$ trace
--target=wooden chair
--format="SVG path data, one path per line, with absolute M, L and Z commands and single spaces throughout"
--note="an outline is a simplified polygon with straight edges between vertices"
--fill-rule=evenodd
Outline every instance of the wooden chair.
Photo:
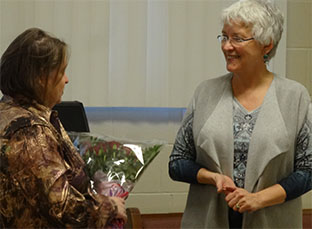
M 125 229 L 142 229 L 143 227 L 142 221 L 141 214 L 138 208 L 127 208 L 126 211 L 128 219 L 127 223 L 124 226 Z

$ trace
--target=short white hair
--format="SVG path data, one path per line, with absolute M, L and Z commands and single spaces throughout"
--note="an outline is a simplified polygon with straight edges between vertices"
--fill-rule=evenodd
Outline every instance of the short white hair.
M 248 27 L 251 26 L 252 32 L 255 39 L 263 45 L 268 45 L 273 40 L 273 46 L 272 50 L 268 54 L 267 62 L 275 55 L 277 47 L 282 36 L 284 19 L 283 15 L 279 9 L 269 0 L 240 0 L 222 11 L 222 20 L 223 24 L 227 24 L 231 25 L 231 23 L 242 23 Z

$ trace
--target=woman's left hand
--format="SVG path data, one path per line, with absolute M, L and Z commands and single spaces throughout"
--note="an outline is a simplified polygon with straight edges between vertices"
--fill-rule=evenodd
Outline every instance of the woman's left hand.
M 262 208 L 261 200 L 257 194 L 258 193 L 251 193 L 246 190 L 241 188 L 237 188 L 236 190 L 228 194 L 225 199 L 227 202 L 229 207 L 233 208 L 234 211 L 238 211 L 241 213 L 248 211 L 248 212 L 252 212 Z

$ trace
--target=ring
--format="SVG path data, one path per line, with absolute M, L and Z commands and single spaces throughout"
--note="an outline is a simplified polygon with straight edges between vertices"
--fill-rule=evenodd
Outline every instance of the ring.
M 238 209 L 240 208 L 240 205 L 238 203 L 234 206 Z

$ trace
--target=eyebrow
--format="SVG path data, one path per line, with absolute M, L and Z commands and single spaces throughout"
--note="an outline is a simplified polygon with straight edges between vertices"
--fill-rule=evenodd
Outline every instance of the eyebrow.
M 244 37 L 244 35 L 237 33 L 233 33 L 233 37 Z M 224 31 L 222 31 L 222 34 L 228 36 L 226 32 Z

